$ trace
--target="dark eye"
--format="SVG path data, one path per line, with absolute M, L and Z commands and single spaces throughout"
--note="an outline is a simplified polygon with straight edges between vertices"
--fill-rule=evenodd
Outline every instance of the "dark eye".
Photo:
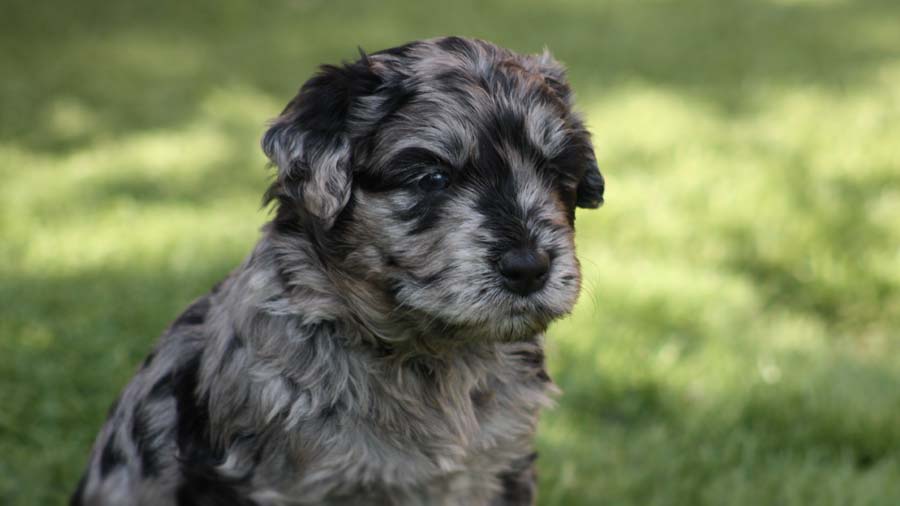
M 418 183 L 421 189 L 431 192 L 446 189 L 450 182 L 450 177 L 445 171 L 435 171 L 421 178 Z

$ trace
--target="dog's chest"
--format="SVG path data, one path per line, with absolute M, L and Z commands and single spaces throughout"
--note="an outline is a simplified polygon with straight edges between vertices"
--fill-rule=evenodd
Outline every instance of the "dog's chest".
M 432 397 L 426 398 L 384 398 L 365 416 L 351 411 L 333 417 L 327 425 L 320 425 L 313 451 L 318 456 L 304 464 L 299 482 L 293 482 L 284 493 L 288 496 L 305 496 L 324 504 L 355 504 L 361 500 L 386 504 L 487 504 L 498 492 L 500 474 L 508 471 L 511 463 L 532 453 L 532 441 L 540 408 L 549 403 L 548 395 L 553 388 L 545 376 L 527 368 L 514 370 L 504 378 L 490 373 L 462 396 L 451 400 Z

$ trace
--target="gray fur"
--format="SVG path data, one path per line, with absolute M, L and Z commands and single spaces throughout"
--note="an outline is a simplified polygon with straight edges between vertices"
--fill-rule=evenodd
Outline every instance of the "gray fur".
M 602 200 L 602 182 L 583 125 L 573 112 L 562 69 L 549 55 L 520 56 L 482 41 L 441 39 L 411 44 L 407 50 L 368 55 L 355 65 L 374 74 L 378 86 L 350 98 L 346 118 L 317 127 L 296 123 L 311 113 L 303 109 L 304 94 L 321 91 L 309 84 L 276 121 L 263 139 L 263 149 L 277 167 L 278 177 L 267 195 L 277 201 L 277 215 L 247 260 L 213 291 L 196 302 L 169 329 L 125 390 L 96 441 L 87 472 L 72 504 L 112 505 L 207 504 L 304 505 L 308 504 L 475 505 L 531 504 L 535 498 L 533 439 L 540 408 L 548 406 L 556 390 L 544 371 L 542 344 L 545 326 L 573 308 L 581 279 L 573 241 L 574 192 L 599 179 L 600 193 L 583 197 L 596 205 Z M 491 257 L 499 241 L 484 210 L 484 190 L 475 182 L 446 197 L 435 220 L 419 231 L 404 215 L 423 198 L 410 186 L 376 191 L 354 181 L 363 177 L 386 180 L 395 169 L 391 157 L 413 146 L 436 152 L 456 171 L 491 149 L 503 159 L 513 221 L 527 243 L 554 253 L 546 287 L 527 298 L 505 292 Z M 513 110 L 535 152 L 527 155 L 513 141 L 481 142 L 492 111 Z M 577 143 L 586 150 L 568 183 L 552 184 L 540 167 Z M 398 110 L 387 111 L 390 90 L 400 86 L 415 93 Z M 467 83 L 450 93 L 441 77 L 451 68 Z M 494 87 L 480 78 L 498 73 L 507 85 Z

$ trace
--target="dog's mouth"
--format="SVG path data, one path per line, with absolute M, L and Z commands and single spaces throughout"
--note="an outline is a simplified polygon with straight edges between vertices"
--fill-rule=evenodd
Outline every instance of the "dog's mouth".
M 481 321 L 452 325 L 457 330 L 456 337 L 467 340 L 518 341 L 532 338 L 536 335 L 546 331 L 551 319 L 538 316 L 532 313 L 502 316 Z
M 404 318 L 405 324 L 417 329 L 419 333 L 456 339 L 501 340 L 505 341 L 527 339 L 545 331 L 551 322 L 569 313 L 577 300 L 578 272 L 559 268 L 549 270 L 540 287 L 526 293 L 510 289 L 508 280 L 500 277 L 492 270 L 478 270 L 467 265 L 468 272 L 463 275 L 451 268 L 444 268 L 436 275 L 412 272 L 406 269 L 394 271 L 391 281 L 386 283 L 387 293 L 396 309 L 392 315 Z
M 540 306 L 525 300 L 521 300 L 514 304 L 500 304 L 488 311 L 483 308 L 473 307 L 450 313 L 435 308 L 421 307 L 413 302 L 397 302 L 398 310 L 395 314 L 405 314 L 407 323 L 418 328 L 421 333 L 437 338 L 446 338 L 456 341 L 483 340 L 516 341 L 530 338 L 545 331 L 551 322 L 564 314 Z

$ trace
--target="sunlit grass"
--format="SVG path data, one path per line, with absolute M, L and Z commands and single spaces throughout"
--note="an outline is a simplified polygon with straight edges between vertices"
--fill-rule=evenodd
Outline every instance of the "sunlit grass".
M 618 504 L 891 504 L 900 490 L 886 480 L 900 469 L 900 388 L 897 274 L 900 270 L 900 229 L 888 211 L 900 203 L 900 151 L 892 140 L 900 136 L 897 80 L 894 76 L 855 93 L 823 90 L 814 85 L 760 90 L 753 111 L 725 115 L 704 101 L 642 84 L 630 84 L 594 101 L 588 110 L 601 158 L 612 167 L 607 207 L 600 213 L 579 214 L 580 252 L 585 259 L 585 292 L 575 314 L 553 330 L 552 368 L 566 392 L 559 409 L 545 416 L 540 448 L 561 463 L 544 482 L 548 504 L 574 504 L 588 497 L 607 498 Z
M 72 488 L 107 407 L 162 329 L 188 301 L 204 292 L 244 258 L 267 216 L 259 199 L 269 176 L 257 143 L 265 125 L 317 63 L 352 57 L 357 44 L 371 50 L 416 38 L 451 32 L 478 35 L 526 51 L 549 45 L 568 64 L 609 185 L 604 209 L 578 213 L 578 245 L 585 276 L 581 301 L 572 316 L 554 326 L 548 340 L 549 369 L 565 393 L 543 420 L 539 436 L 542 505 L 900 504 L 900 141 L 900 30 L 893 30 L 900 8 L 890 1 L 739 1 L 641 2 L 572 0 L 552 5 L 539 2 L 456 5 L 430 3 L 274 2 L 263 9 L 232 2 L 188 4 L 171 2 L 49 6 L 13 1 L 22 25 L 0 34 L 9 51 L 0 53 L 0 178 L 0 470 L 0 504 L 58 504 Z

